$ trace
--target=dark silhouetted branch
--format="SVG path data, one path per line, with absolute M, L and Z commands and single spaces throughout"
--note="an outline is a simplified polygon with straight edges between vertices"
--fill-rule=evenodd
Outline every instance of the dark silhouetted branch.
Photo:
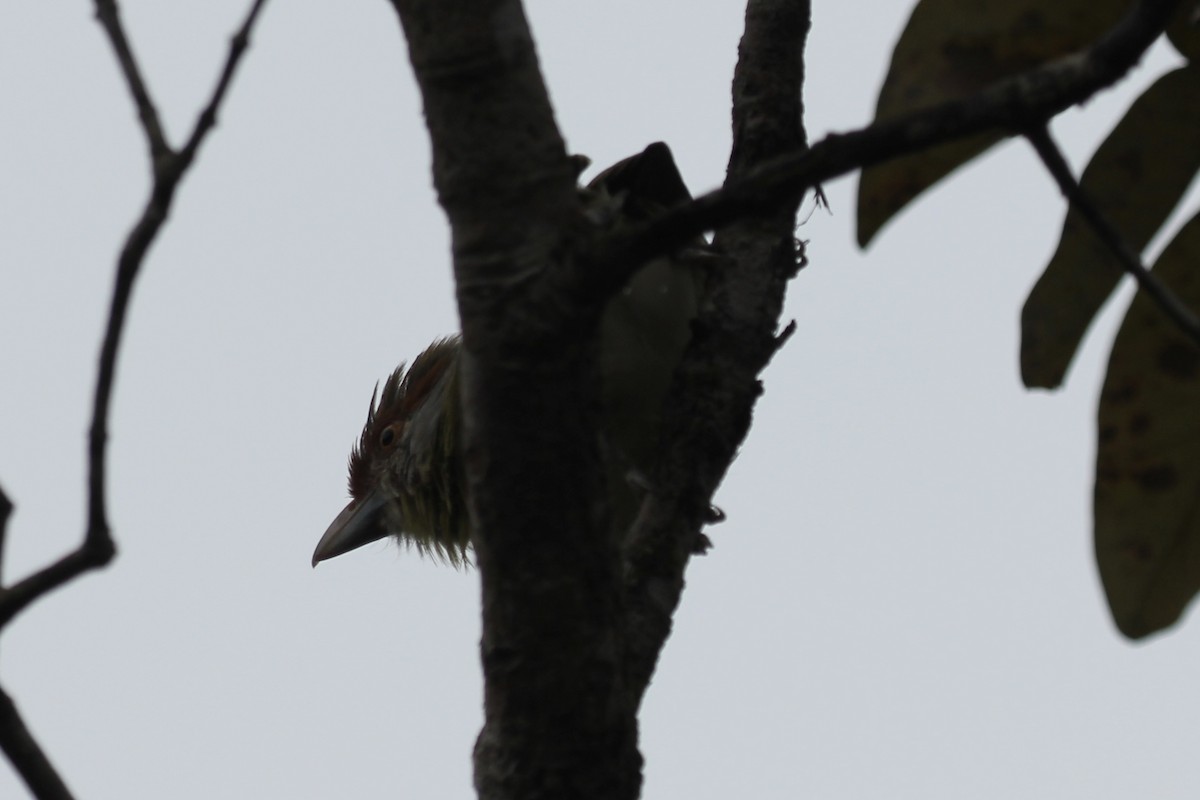
M 100 352 L 89 439 L 88 523 L 84 541 L 79 549 L 7 589 L 0 590 L 0 627 L 38 598 L 85 571 L 107 565 L 116 553 L 109 529 L 105 504 L 107 423 L 116 370 L 117 357 L 133 287 L 147 251 L 167 217 L 173 196 L 200 142 L 212 127 L 217 105 L 225 95 L 229 80 L 243 53 L 248 35 L 266 0 L 255 0 L 231 47 L 227 62 L 211 100 L 201 114 L 187 147 L 178 154 L 162 149 L 155 163 L 153 187 L 140 219 L 131 230 L 119 255 L 109 315 Z M 117 18 L 112 0 L 97 0 L 97 13 L 113 41 L 114 48 L 138 107 L 154 111 Z M 142 114 L 143 128 L 152 144 L 161 135 L 161 131 Z
M 20 776 L 38 800 L 72 800 L 72 795 L 24 723 L 10 696 L 0 688 L 0 747 L 7 756 Z
M 177 153 L 171 150 L 121 24 L 115 0 L 96 0 L 96 15 L 108 35 L 139 114 L 142 128 L 149 144 L 153 181 L 149 198 L 140 217 L 128 235 L 119 255 L 109 314 L 100 352 L 88 442 L 88 513 L 86 534 L 78 549 L 7 588 L 0 588 L 0 629 L 34 601 L 88 571 L 110 564 L 117 551 L 107 521 L 105 503 L 107 426 L 121 340 L 134 284 L 149 248 L 167 218 L 174 194 L 202 142 L 215 124 L 218 109 L 247 46 L 250 32 L 266 1 L 255 0 L 232 42 L 222 73 L 184 148 Z M 72 796 L 26 728 L 9 697 L 0 694 L 0 747 L 37 798 L 68 798 Z M 0 492 L 0 562 L 2 566 L 10 501 Z
M 107 34 L 137 109 L 142 129 L 146 136 L 152 164 L 156 164 L 171 153 L 155 106 L 148 91 L 122 25 L 116 0 L 95 0 L 97 19 Z
M 714 245 L 728 263 L 715 268 L 709 282 L 709 301 L 693 326 L 693 336 L 664 405 L 662 459 L 652 481 L 652 488 L 625 545 L 626 666 L 628 687 L 640 704 L 670 630 L 684 586 L 684 572 L 690 556 L 704 547 L 700 526 L 713 520 L 710 500 L 749 429 L 752 408 L 762 390 L 757 377 L 783 340 L 776 333 L 786 286 L 799 267 L 798 243 L 794 240 L 798 194 L 791 201 L 755 209 L 718 231 Z M 810 23 L 810 4 L 805 0 L 749 0 L 733 83 L 733 142 L 726 185 L 737 182 L 778 155 L 805 147 L 803 120 L 804 51 Z
M 1043 126 L 1030 131 L 1026 135 L 1063 194 L 1089 225 L 1094 233 L 1114 255 L 1127 273 L 1132 276 L 1138 285 L 1185 334 L 1200 345 L 1200 319 L 1164 284 L 1144 265 L 1139 256 L 1081 187 L 1047 128 Z
M 667 212 L 654 221 L 614 234 L 597 260 L 605 267 L 580 276 L 580 280 L 598 282 L 597 291 L 614 293 L 646 259 L 677 249 L 699 234 L 733 222 L 746 214 L 771 209 L 800 198 L 811 187 L 858 169 L 986 131 L 1003 130 L 1015 136 L 1044 125 L 1046 121 L 1116 82 L 1132 68 L 1165 28 L 1180 0 L 1143 0 L 1092 47 L 1003 80 L 967 98 L 943 103 L 844 134 L 831 134 L 807 150 L 796 151 L 764 163 L 745 176 Z

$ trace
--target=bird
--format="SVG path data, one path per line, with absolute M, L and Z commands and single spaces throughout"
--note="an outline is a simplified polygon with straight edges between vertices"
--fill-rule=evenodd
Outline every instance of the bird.
M 402 362 L 373 393 L 365 425 L 349 457 L 349 501 L 321 537 L 312 556 L 313 565 L 390 536 L 424 554 L 458 565 L 469 563 L 470 532 L 459 443 L 462 416 L 458 398 L 462 340 L 456 335 L 437 339 L 407 366 Z M 627 528 L 636 513 L 657 448 L 662 406 L 669 382 L 687 344 L 716 253 L 702 237 L 676 252 L 650 261 L 607 303 L 600 321 L 598 363 L 601 380 L 602 455 L 605 459 L 614 527 Z M 580 192 L 586 215 L 596 225 L 609 226 L 642 222 L 691 197 L 666 143 L 656 142 L 596 175 Z M 580 172 L 587 166 L 587 157 L 574 156 Z

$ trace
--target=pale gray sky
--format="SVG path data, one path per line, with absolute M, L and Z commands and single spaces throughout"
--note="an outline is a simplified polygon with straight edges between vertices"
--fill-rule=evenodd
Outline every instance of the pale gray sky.
M 41 602 L 6 633 L 0 678 L 79 797 L 471 798 L 470 750 L 481 721 L 477 579 L 381 543 L 310 570 L 311 547 L 345 500 L 345 461 L 375 381 L 455 326 L 444 219 L 430 189 L 428 145 L 398 23 L 388 3 L 272 2 L 217 129 L 184 187 L 135 295 L 112 417 L 111 516 L 121 553 L 114 565 Z M 817 211 L 802 230 L 812 262 L 793 285 L 786 312 L 799 331 L 769 369 L 754 428 L 717 499 L 729 520 L 710 531 L 716 549 L 692 564 L 681 609 L 642 716 L 647 798 L 1193 798 L 1200 786 L 1194 743 L 1200 634 L 1188 623 L 1142 647 L 1122 641 L 1109 621 L 1091 558 L 1089 511 L 1094 402 L 1119 308 L 1110 308 L 1060 394 L 1029 394 L 1020 388 L 1016 366 L 1018 309 L 1058 237 L 1062 203 L 1027 146 L 1014 142 L 966 170 L 883 232 L 869 253 L 853 247 L 854 179 L 827 185 L 833 216 Z M 90 4 L 9 0 L 0 11 L 0 106 L 6 116 L 0 159 L 0 375 L 0 484 L 15 502 L 7 577 L 24 574 L 76 544 L 82 528 L 84 438 L 99 335 L 118 246 L 144 199 L 147 167 L 134 113 Z M 720 183 L 728 151 L 729 87 L 741 25 L 741 3 L 710 0 L 535 1 L 528 7 L 560 123 L 571 148 L 603 165 L 666 139 L 694 191 Z M 806 96 L 810 136 L 865 125 L 910 0 L 815 4 Z M 246 0 L 124 1 L 129 33 L 176 142 L 210 89 Z M 1172 61 L 1161 47 L 1133 81 L 1055 125 L 1078 166 L 1139 88 Z M 0 766 L 0 798 L 25 796 L 12 770 Z

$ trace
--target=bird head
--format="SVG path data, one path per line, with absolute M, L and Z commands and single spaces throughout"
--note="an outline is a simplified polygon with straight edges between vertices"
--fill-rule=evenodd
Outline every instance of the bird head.
M 407 370 L 402 363 L 373 395 L 363 431 L 349 458 L 349 488 L 351 500 L 322 536 L 313 555 L 313 565 L 390 535 L 424 553 L 442 557 L 454 564 L 463 561 L 469 533 L 465 505 L 461 494 L 462 478 L 457 446 L 460 415 L 458 409 L 458 365 L 461 341 L 457 336 L 438 340 L 418 356 Z

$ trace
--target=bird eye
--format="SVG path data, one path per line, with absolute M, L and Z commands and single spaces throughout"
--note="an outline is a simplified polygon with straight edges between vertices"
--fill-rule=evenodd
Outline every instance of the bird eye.
M 385 448 L 391 446 L 395 440 L 395 431 L 394 426 L 389 426 L 383 430 L 380 436 L 380 445 Z

